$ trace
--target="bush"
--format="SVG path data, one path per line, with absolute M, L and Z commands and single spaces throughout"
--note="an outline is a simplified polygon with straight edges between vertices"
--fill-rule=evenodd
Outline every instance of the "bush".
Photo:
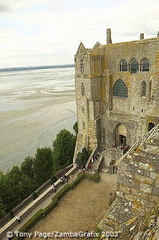
M 31 217 L 19 230 L 21 232 L 28 232 L 37 222 L 43 218 L 43 209 L 41 209 Z
M 55 197 L 58 201 L 72 188 L 70 188 L 70 184 L 68 184 L 62 188 L 56 195 L 57 196 L 53 197 L 52 201 Z
M 52 201 L 47 207 L 43 209 L 43 216 L 45 217 L 58 205 L 58 201 L 56 197 L 55 196 L 52 200 Z
M 73 189 L 77 186 L 79 182 L 83 179 L 85 174 L 83 173 L 79 173 L 76 179 L 70 184 L 70 188 Z
M 85 174 L 85 178 L 86 178 L 92 181 L 97 182 L 100 180 L 100 175 L 98 174 L 94 174 L 94 175 L 86 173 Z

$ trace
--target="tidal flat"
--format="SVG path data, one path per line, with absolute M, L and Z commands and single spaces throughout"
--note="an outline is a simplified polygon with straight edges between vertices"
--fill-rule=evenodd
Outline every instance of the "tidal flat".
M 73 132 L 73 126 L 76 121 L 76 106 L 75 101 L 74 78 L 74 68 L 54 68 L 52 69 L 43 69 L 23 71 L 13 72 L 1 72 L 0 75 L 0 147 L 0 170 L 5 172 L 10 169 L 15 165 L 20 166 L 21 162 L 28 156 L 34 156 L 37 148 L 45 147 L 51 147 L 54 139 L 59 131 L 65 128 L 72 132 Z

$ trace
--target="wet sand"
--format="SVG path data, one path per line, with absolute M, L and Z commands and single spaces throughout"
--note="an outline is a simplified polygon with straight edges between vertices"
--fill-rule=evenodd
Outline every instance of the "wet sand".
M 0 159 L 0 170 L 5 171 L 12 168 L 13 165 L 20 165 L 24 158 L 28 156 L 34 156 L 37 148 L 44 147 L 50 147 L 57 134 L 61 129 L 65 128 L 73 132 L 72 128 L 76 120 L 76 116 L 75 95 L 73 87 L 59 91 L 51 90 L 47 87 L 38 87 L 35 85 L 28 94 L 17 95 L 18 90 L 16 88 L 16 95 L 14 90 L 9 93 L 3 93 L 4 99 L 10 101 L 9 107 L 14 109 L 10 109 L 7 111 L 1 111 L 0 114 Z

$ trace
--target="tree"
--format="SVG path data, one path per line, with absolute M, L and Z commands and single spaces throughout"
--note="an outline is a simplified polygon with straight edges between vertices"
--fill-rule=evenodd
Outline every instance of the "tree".
M 1 193 L 2 201 L 6 207 L 7 212 L 17 205 L 26 197 L 33 191 L 34 185 L 29 177 L 23 174 L 22 173 L 19 168 L 18 166 L 13 166 L 12 170 L 1 176 L 0 181 L 1 179 Z
M 56 138 L 53 143 L 53 159 L 54 169 L 57 170 L 58 170 L 72 163 L 73 159 L 75 144 L 75 136 L 68 131 L 69 130 L 63 129 L 57 134 Z
M 82 154 L 80 151 L 77 155 L 75 163 L 76 161 L 76 164 L 78 164 L 80 168 L 86 167 L 85 166 L 89 157 L 89 152 L 85 149 L 87 148 L 83 148 L 82 150 Z
M 0 218 L 2 218 L 6 213 L 6 208 L 4 203 L 3 202 L 2 197 L 0 197 Z
M 73 126 L 73 130 L 75 131 L 76 137 L 78 133 L 78 125 L 77 120 Z
M 32 157 L 27 156 L 29 157 L 25 158 L 26 159 L 22 162 L 21 167 L 21 172 L 26 175 L 30 178 L 33 179 L 34 175 L 34 168 L 33 170 L 34 162 L 34 158 Z
M 47 147 L 39 149 L 38 147 L 34 161 L 33 167 L 34 171 L 34 175 L 36 180 L 39 186 L 40 185 L 42 184 L 50 178 L 53 172 L 53 165 L 52 152 L 51 148 L 45 148 Z

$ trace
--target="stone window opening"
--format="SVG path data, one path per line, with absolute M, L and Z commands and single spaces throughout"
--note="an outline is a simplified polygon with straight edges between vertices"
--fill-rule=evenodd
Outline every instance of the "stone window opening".
M 132 58 L 129 63 L 129 69 L 131 73 L 135 73 L 139 71 L 139 64 L 135 58 Z
M 141 85 L 142 85 L 141 88 L 141 96 L 144 97 L 146 96 L 146 82 L 144 80 Z
M 84 96 L 85 94 L 85 88 L 82 82 L 81 87 L 81 95 Z
M 149 61 L 147 58 L 145 58 L 141 60 L 140 67 L 140 71 L 149 71 L 149 64 L 150 66 Z
M 127 144 L 127 130 L 124 124 L 120 123 L 122 124 L 118 124 L 115 129 L 115 136 L 116 134 L 115 139 L 116 137 L 115 142 L 116 146 L 126 146 Z
M 84 66 L 83 59 L 81 59 L 80 62 L 80 67 L 81 73 L 84 73 Z
M 82 107 L 82 113 L 84 113 L 84 107 Z
M 127 71 L 127 63 L 125 59 L 123 59 L 122 61 L 121 59 L 120 66 L 120 71 Z
M 113 89 L 113 96 L 115 96 L 123 98 L 127 98 L 128 96 L 128 92 L 127 87 L 123 80 L 122 79 L 118 79 L 114 84 Z
M 156 125 L 154 123 L 150 122 L 148 125 L 148 131 L 149 131 Z

